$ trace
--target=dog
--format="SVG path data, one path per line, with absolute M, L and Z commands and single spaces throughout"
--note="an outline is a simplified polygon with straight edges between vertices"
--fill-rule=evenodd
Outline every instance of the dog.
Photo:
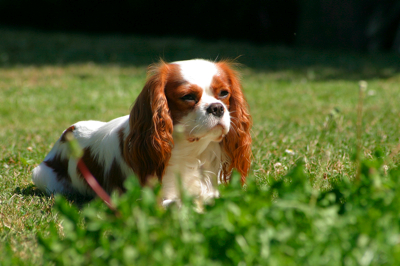
M 251 137 L 250 133 L 252 122 L 237 72 L 233 69 L 233 64 L 227 61 L 216 62 L 200 59 L 191 60 L 168 63 L 162 61 L 150 67 L 146 84 L 134 103 L 129 115 L 117 118 L 109 122 L 89 121 L 78 122 L 66 129 L 45 158 L 33 171 L 32 180 L 39 189 L 49 194 L 57 193 L 66 194 L 80 194 L 86 196 L 95 196 L 94 191 L 90 188 L 77 167 L 77 160 L 69 156 L 66 134 L 71 132 L 83 149 L 83 161 L 101 186 L 109 193 L 115 190 L 124 191 L 124 182 L 126 178 L 133 175 L 137 176 L 142 186 L 148 185 L 152 179 L 158 179 L 162 186 L 162 196 L 165 203 L 180 199 L 180 185 L 190 195 L 203 200 L 218 197 L 217 185 L 221 182 L 227 182 L 230 178 L 233 168 L 239 172 L 244 183 L 251 164 Z

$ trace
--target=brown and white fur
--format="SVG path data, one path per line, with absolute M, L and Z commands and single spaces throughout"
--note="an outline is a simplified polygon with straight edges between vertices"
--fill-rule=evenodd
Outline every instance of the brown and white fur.
M 144 187 L 153 178 L 157 178 L 162 184 L 163 198 L 165 203 L 179 199 L 177 176 L 181 178 L 182 187 L 190 194 L 203 200 L 218 196 L 216 186 L 219 181 L 227 181 L 233 169 L 237 169 L 244 183 L 250 167 L 251 151 L 251 119 L 237 74 L 228 62 L 214 62 L 198 59 L 169 63 L 161 62 L 150 67 L 148 79 L 142 91 L 136 100 L 130 114 L 108 122 L 90 121 L 81 121 L 66 129 L 42 163 L 34 169 L 32 179 L 38 188 L 48 193 L 94 195 L 93 191 L 87 184 L 77 167 L 77 161 L 69 156 L 65 136 L 66 132 L 72 132 L 84 150 L 83 160 L 103 188 L 109 193 L 114 190 L 124 191 L 123 183 L 128 176 L 136 175 Z

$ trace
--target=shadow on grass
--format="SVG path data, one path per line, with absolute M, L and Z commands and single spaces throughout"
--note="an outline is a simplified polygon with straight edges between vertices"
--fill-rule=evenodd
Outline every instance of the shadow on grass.
M 48 196 L 40 190 L 34 185 L 32 184 L 30 184 L 24 187 L 19 187 L 15 188 L 14 192 L 15 194 L 19 194 L 25 196 L 36 196 L 41 197 Z
M 400 54 L 367 54 L 345 51 L 319 51 L 306 49 L 259 45 L 254 45 L 244 42 L 221 41 L 209 42 L 186 38 L 146 37 L 127 35 L 96 35 L 72 33 L 52 32 L 4 28 L 0 28 L 0 68 L 30 65 L 40 66 L 47 65 L 61 65 L 76 64 L 92 62 L 98 64 L 115 64 L 125 66 L 146 66 L 162 58 L 168 62 L 196 58 L 203 58 L 212 60 L 219 59 L 240 57 L 237 61 L 257 71 L 269 72 L 288 71 L 306 79 L 317 80 L 347 79 L 352 80 L 383 78 L 390 78 L 400 72 Z
M 39 189 L 33 184 L 30 184 L 24 187 L 19 187 L 15 188 L 14 192 L 15 194 L 19 194 L 23 196 L 32 196 L 53 198 L 54 196 L 53 194 L 49 195 L 43 192 Z M 70 194 L 68 195 L 63 195 L 68 201 L 74 204 L 79 208 L 81 208 L 95 198 L 91 197 L 85 196 L 83 196 L 79 194 Z

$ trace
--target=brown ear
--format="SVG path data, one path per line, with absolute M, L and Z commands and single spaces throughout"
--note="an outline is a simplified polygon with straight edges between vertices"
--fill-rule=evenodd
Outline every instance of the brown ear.
M 166 97 L 164 91 L 168 76 L 168 65 L 162 62 L 157 65 L 152 66 L 149 70 L 149 77 L 142 91 L 136 100 L 130 114 L 129 122 L 130 128 L 130 132 L 124 143 L 124 156 L 125 160 L 138 177 L 142 185 L 146 185 L 149 177 L 156 176 L 161 181 L 167 165 L 170 158 L 173 145 L 172 130 L 173 132 L 173 123 L 170 115 Z
M 250 168 L 252 155 L 251 146 L 252 139 L 251 138 L 250 131 L 252 124 L 252 120 L 248 110 L 248 105 L 244 97 L 237 72 L 232 69 L 230 63 L 226 62 L 221 62 L 217 64 L 221 70 L 227 75 L 231 88 L 231 93 L 229 110 L 231 118 L 231 127 L 227 135 L 224 139 L 222 143 L 225 153 L 229 157 L 229 161 L 223 166 L 223 171 L 224 175 L 222 179 L 226 180 L 230 175 L 233 168 L 235 168 L 241 175 L 242 184 L 244 184 L 245 180 Z

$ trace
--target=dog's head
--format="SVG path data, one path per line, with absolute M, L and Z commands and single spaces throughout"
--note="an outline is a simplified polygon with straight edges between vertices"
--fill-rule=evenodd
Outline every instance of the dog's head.
M 150 67 L 148 80 L 133 106 L 130 116 L 130 133 L 125 142 L 124 153 L 125 159 L 138 175 L 143 185 L 147 182 L 147 177 L 156 175 L 161 180 L 169 160 L 174 143 L 173 132 L 179 126 L 182 130 L 184 141 L 194 144 L 199 141 L 220 142 L 228 160 L 222 167 L 224 177 L 228 176 L 234 167 L 241 173 L 243 183 L 249 169 L 251 152 L 250 148 L 251 140 L 250 134 L 251 120 L 246 103 L 237 74 L 228 62 L 214 62 L 198 59 L 186 61 L 181 61 L 168 64 L 163 62 Z

